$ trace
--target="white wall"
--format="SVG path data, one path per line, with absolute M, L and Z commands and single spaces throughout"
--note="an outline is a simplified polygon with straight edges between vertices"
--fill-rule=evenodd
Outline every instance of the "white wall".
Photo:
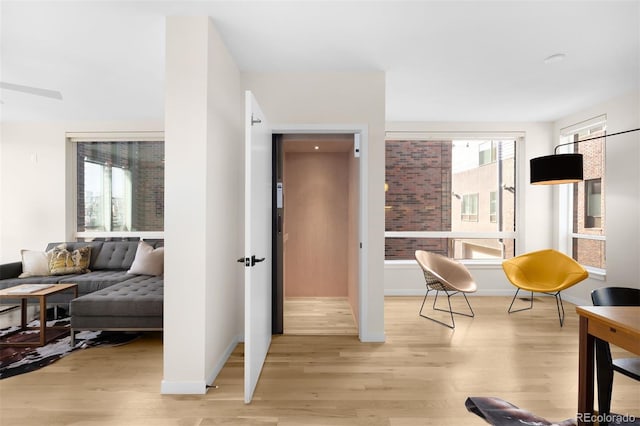
M 163 131 L 162 120 L 145 122 L 6 122 L 1 124 L 0 131 L 0 221 L 0 263 L 20 261 L 20 249 L 44 250 L 48 242 L 57 241 L 67 241 L 72 238 L 75 212 L 74 193 L 76 184 L 71 166 L 74 152 L 71 145 L 66 139 L 66 132 L 143 131 Z
M 238 341 L 241 331 L 237 320 L 238 288 L 243 283 L 242 270 L 235 261 L 241 249 L 240 217 L 242 193 L 243 101 L 239 72 L 208 17 L 168 17 L 166 23 L 165 166 L 165 222 L 164 375 L 161 387 L 162 393 L 205 393 L 207 384 L 212 382 Z
M 366 310 L 361 313 L 363 320 L 359 327 L 361 340 L 378 341 L 384 340 L 384 306 L 383 273 L 384 249 L 384 153 L 385 77 L 383 72 L 336 73 L 283 73 L 243 73 L 243 85 L 254 93 L 264 112 L 274 126 L 279 125 L 361 124 L 368 127 L 368 140 L 367 155 L 368 178 L 366 194 L 368 211 L 367 256 L 368 266 L 366 282 Z
M 567 300 L 580 304 L 591 305 L 590 292 L 595 288 L 606 286 L 620 286 L 640 288 L 640 225 L 638 221 L 640 214 L 640 161 L 640 131 L 612 137 L 606 139 L 605 167 L 606 179 L 605 197 L 606 225 L 606 280 L 592 278 L 563 292 Z M 608 134 L 636 128 L 640 128 L 640 90 L 631 92 L 563 118 L 554 123 L 554 140 L 559 141 L 560 129 L 606 113 Z M 559 198 L 556 190 L 556 207 Z
M 524 135 L 524 141 L 517 146 L 518 153 L 516 193 L 517 197 L 517 229 L 516 250 L 517 254 L 554 246 L 553 233 L 553 191 L 547 187 L 529 185 L 529 160 L 533 157 L 547 155 L 552 151 L 554 144 L 552 123 L 513 123 L 509 122 L 485 123 L 461 122 L 388 122 L 386 131 L 393 132 L 399 131 L 432 133 L 497 134 L 511 133 Z M 403 264 L 387 263 L 384 269 L 384 290 L 386 295 L 424 295 L 425 289 L 424 279 L 419 267 L 414 261 Z M 468 267 L 478 284 L 478 295 L 504 295 L 513 294 L 514 287 L 507 281 L 500 263 L 490 265 L 477 265 L 469 264 Z

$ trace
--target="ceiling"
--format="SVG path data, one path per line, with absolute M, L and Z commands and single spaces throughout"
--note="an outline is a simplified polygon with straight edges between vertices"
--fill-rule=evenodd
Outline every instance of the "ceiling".
M 23 1 L 1 1 L 0 81 L 62 91 L 63 101 L 0 89 L 2 120 L 157 120 L 163 118 L 164 46 L 165 15 L 210 15 L 242 72 L 310 71 L 384 71 L 386 75 L 386 121 L 551 121 L 580 109 L 640 87 L 640 1 L 543 1 L 303 1 L 199 1 Z M 562 62 L 544 63 L 544 59 L 559 52 L 567 55 Z

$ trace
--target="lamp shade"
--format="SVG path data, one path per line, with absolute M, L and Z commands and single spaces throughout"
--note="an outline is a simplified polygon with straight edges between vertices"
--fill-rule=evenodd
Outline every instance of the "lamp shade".
M 530 160 L 530 180 L 531 184 L 547 184 L 547 185 L 579 182 L 583 180 L 583 154 L 571 153 L 569 154 L 558 154 L 534 158 Z

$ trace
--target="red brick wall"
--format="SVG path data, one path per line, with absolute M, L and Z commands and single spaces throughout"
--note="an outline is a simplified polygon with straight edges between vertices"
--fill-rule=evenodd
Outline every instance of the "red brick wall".
M 386 141 L 386 182 L 387 186 L 385 204 L 386 231 L 451 231 L 451 161 L 452 146 L 451 141 Z M 393 239 L 387 238 L 385 250 L 386 259 L 411 259 L 416 248 L 447 254 L 446 240 L 434 239 Z
M 605 143 L 604 139 L 597 139 L 592 141 L 584 142 L 577 145 L 577 152 L 583 153 L 583 167 L 584 181 L 574 185 L 573 193 L 574 201 L 573 230 L 577 233 L 592 235 L 606 235 L 605 204 L 605 192 L 604 159 Z M 574 239 L 573 257 L 582 264 L 602 268 L 606 268 L 605 257 L 605 241 L 599 241 L 582 239 L 578 240 Z M 601 178 L 601 227 L 585 228 L 586 216 L 585 181 Z M 584 138 L 598 136 L 598 134 L 592 134 Z

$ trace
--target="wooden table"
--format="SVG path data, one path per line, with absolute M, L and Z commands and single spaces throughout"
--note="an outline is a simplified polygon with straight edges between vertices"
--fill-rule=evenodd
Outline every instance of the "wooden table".
M 577 416 L 579 425 L 588 425 L 593 424 L 594 402 L 594 377 L 595 337 L 633 353 L 640 355 L 640 307 L 614 306 L 577 306 L 576 310 L 579 316 L 579 346 L 578 411 Z
M 46 335 L 47 330 L 58 329 L 65 329 L 69 333 L 70 327 L 46 327 L 46 302 L 48 296 L 66 291 L 73 291 L 73 298 L 78 297 L 78 289 L 77 284 L 73 283 L 67 284 L 54 284 L 51 286 L 40 290 L 23 292 L 20 290 L 27 290 L 31 284 L 24 284 L 8 288 L 0 291 L 0 300 L 5 299 L 20 299 L 21 305 L 21 328 L 2 337 L 6 340 L 0 343 L 0 347 L 7 346 L 44 346 L 51 339 L 47 340 Z M 30 297 L 39 299 L 40 311 L 39 317 L 40 321 L 39 327 L 27 327 L 27 301 Z M 22 342 L 6 342 L 7 337 L 25 330 L 36 329 L 40 333 L 34 333 L 35 339 Z M 58 333 L 54 338 L 61 336 Z

